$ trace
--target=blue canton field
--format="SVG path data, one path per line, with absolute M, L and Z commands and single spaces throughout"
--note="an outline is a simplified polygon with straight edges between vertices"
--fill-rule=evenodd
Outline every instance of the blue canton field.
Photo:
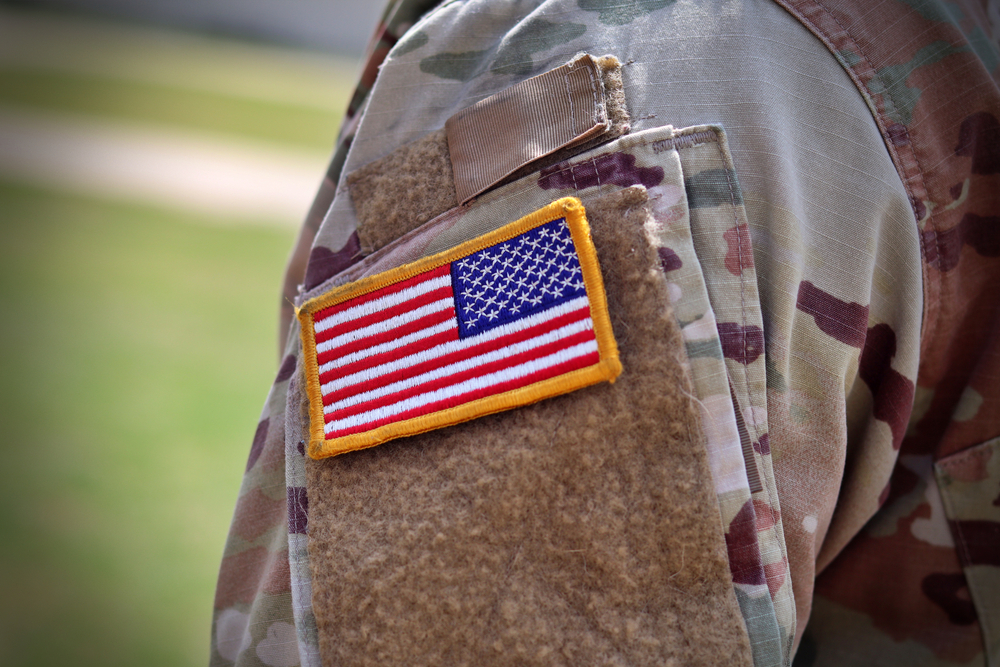
M 276 322 L 281 275 L 296 229 L 326 164 L 357 64 L 330 56 L 5 10 L 0 13 L 0 323 L 0 418 L 4 447 L 0 483 L 0 664 L 22 666 L 206 665 L 215 579 L 251 438 L 277 362 Z

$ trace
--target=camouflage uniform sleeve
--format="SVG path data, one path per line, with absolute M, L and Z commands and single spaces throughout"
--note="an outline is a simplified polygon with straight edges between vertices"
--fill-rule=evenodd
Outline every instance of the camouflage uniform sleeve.
M 909 199 L 920 237 L 923 308 L 918 377 L 899 374 L 900 332 L 870 320 L 859 360 L 859 409 L 868 411 L 892 431 L 893 466 L 871 479 L 871 456 L 848 447 L 844 483 L 834 521 L 849 517 L 859 497 L 868 495 L 867 524 L 836 533 L 821 552 L 813 613 L 800 651 L 802 664 L 849 664 L 994 665 L 1000 661 L 996 624 L 998 529 L 993 508 L 1000 481 L 989 462 L 1000 427 L 1000 396 L 996 379 L 998 303 L 993 286 L 1000 277 L 995 224 L 1000 204 L 995 186 L 996 131 L 1000 109 L 996 5 L 971 2 L 886 2 L 878 17 L 863 3 L 844 0 L 778 0 L 834 52 L 869 105 Z M 872 490 L 884 484 L 874 507 Z
M 480 215 L 488 217 L 504 197 L 524 208 L 570 193 L 583 199 L 638 186 L 649 193 L 651 226 L 702 420 L 735 594 L 757 665 L 937 665 L 997 663 L 997 469 L 994 456 L 1000 416 L 997 376 L 998 196 L 996 50 L 986 9 L 978 6 L 891 0 L 891 12 L 872 12 L 860 2 L 742 0 L 738 3 L 596 0 L 402 2 L 392 7 L 381 25 L 323 190 L 290 263 L 287 297 L 334 280 L 366 256 L 346 176 L 438 131 L 449 116 L 473 103 L 568 61 L 578 52 L 615 55 L 621 62 L 633 134 L 502 186 L 493 193 L 407 234 L 408 242 L 432 246 Z M 299 352 L 293 336 L 261 421 L 223 564 L 212 639 L 216 664 L 319 664 L 321 640 L 311 602 L 312 571 L 308 538 L 307 465 L 300 443 L 304 419 L 285 403 Z

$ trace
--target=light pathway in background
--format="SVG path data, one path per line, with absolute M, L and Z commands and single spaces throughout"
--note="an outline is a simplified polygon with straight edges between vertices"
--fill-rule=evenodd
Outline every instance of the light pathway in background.
M 329 156 L 282 146 L 227 139 L 187 131 L 118 121 L 112 122 L 78 116 L 0 106 L 0 180 L 131 202 L 145 203 L 216 216 L 234 222 L 298 226 L 304 217 L 324 173 Z

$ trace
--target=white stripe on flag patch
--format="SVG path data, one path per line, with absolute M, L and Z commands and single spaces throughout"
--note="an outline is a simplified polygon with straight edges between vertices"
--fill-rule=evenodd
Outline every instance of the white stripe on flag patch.
M 592 323 L 589 317 L 586 319 L 534 338 L 502 348 L 459 362 L 447 365 L 431 371 L 386 385 L 374 390 L 367 391 L 333 403 L 324 407 L 324 413 L 330 413 L 343 408 L 390 395 L 405 388 L 419 386 L 427 382 L 452 375 L 481 365 L 513 356 L 579 333 L 592 330 Z M 417 358 L 425 355 L 412 355 Z
M 349 343 L 361 340 L 374 334 L 385 332 L 409 323 L 422 317 L 454 307 L 454 299 L 449 297 L 417 308 L 405 314 L 399 315 L 377 323 L 337 336 L 317 345 L 317 352 L 321 353 L 329 351 Z
M 350 428 L 373 422 L 439 401 L 459 397 L 464 394 L 508 381 L 518 379 L 536 372 L 585 355 L 595 353 L 599 350 L 596 341 L 588 341 L 560 351 L 546 357 L 472 379 L 419 396 L 408 399 L 341 420 L 328 422 L 324 428 L 326 433 Z
M 492 341 L 515 332 L 527 329 L 546 321 L 586 307 L 588 303 L 586 297 L 579 297 L 546 311 L 497 328 L 471 338 L 449 341 L 425 351 L 366 369 L 357 373 L 338 378 L 322 385 L 321 389 L 324 396 L 332 391 L 377 378 L 392 372 L 399 370 L 464 349 Z M 457 327 L 452 323 L 443 323 L 432 328 L 436 334 Z M 380 346 L 384 352 L 405 345 L 402 338 L 398 342 Z M 352 362 L 362 358 L 359 353 L 355 353 Z M 320 369 L 321 374 L 329 370 L 325 367 Z M 338 360 L 324 366 L 331 365 L 343 360 Z
M 390 294 L 344 310 L 317 321 L 315 327 L 315 332 L 318 334 L 334 326 L 344 323 L 382 311 L 388 306 L 403 302 L 451 284 L 450 276 L 440 276 L 423 282 L 394 294 Z
M 367 358 L 388 352 L 425 338 L 457 328 L 453 321 L 447 321 L 426 329 L 419 330 L 393 341 L 381 344 L 349 354 L 321 365 L 318 373 L 323 374 L 331 370 L 345 366 Z

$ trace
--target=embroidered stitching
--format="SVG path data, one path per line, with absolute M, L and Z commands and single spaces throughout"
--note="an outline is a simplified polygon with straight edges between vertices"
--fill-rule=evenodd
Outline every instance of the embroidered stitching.
M 310 411 L 310 457 L 332 456 L 527 404 L 605 380 L 613 381 L 621 371 L 596 256 L 581 203 L 566 197 L 500 229 L 423 260 L 339 287 L 307 303 L 299 310 Z
M 740 331 L 743 360 L 747 358 L 746 331 L 747 325 L 745 291 L 745 280 L 743 272 L 743 246 L 740 231 L 740 224 L 730 170 L 727 167 L 725 171 L 727 183 L 730 195 L 730 201 L 733 208 L 733 216 L 736 226 L 738 259 L 740 266 L 741 326 Z M 749 385 L 749 380 L 745 367 L 742 367 L 743 378 L 749 402 L 752 395 Z M 751 412 L 751 418 L 758 441 L 761 435 L 759 425 L 752 409 Z M 751 403 L 750 407 L 754 407 Z

